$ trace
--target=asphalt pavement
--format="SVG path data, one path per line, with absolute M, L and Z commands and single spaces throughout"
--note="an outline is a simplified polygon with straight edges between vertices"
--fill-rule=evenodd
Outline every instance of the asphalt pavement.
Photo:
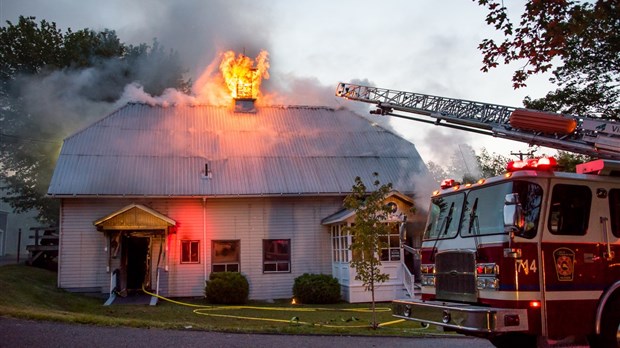
M 0 317 L 0 347 L 115 347 L 147 348 L 168 347 L 221 347 L 226 348 L 259 347 L 331 348 L 402 347 L 422 347 L 445 348 L 452 347 L 479 348 L 492 347 L 489 341 L 461 336 L 448 338 L 364 337 L 356 336 L 324 336 L 302 335 L 246 334 L 211 332 L 188 330 L 145 329 L 121 327 L 107 327 L 39 321 L 34 321 Z

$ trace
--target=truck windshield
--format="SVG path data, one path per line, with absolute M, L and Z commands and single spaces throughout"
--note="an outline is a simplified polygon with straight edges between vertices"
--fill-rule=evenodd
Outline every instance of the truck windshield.
M 511 181 L 494 185 L 477 187 L 455 194 L 432 198 L 428 221 L 424 236 L 424 240 L 433 239 L 450 238 L 455 236 L 459 233 L 464 237 L 504 233 L 503 211 L 505 196 L 510 193 L 518 193 L 519 200 L 523 209 L 525 221 L 525 230 L 523 236 L 530 238 L 534 237 L 537 231 L 542 199 L 542 188 L 534 183 L 523 181 Z
M 440 197 L 436 197 L 432 199 L 428 221 L 423 239 L 450 238 L 456 236 L 461 215 L 465 195 L 464 191 L 459 193 Z

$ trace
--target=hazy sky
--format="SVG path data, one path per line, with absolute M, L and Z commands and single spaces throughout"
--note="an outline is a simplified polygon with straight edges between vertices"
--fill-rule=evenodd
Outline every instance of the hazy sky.
M 261 48 L 270 52 L 271 78 L 264 86 L 288 93 L 292 102 L 302 104 L 346 105 L 346 101 L 332 96 L 338 81 L 366 80 L 379 87 L 520 107 L 525 96 L 540 98 L 552 89 L 544 76 L 531 80 L 528 87 L 514 91 L 510 79 L 514 67 L 503 67 L 488 73 L 480 72 L 482 56 L 477 47 L 483 38 L 500 36 L 485 24 L 485 9 L 470 0 L 431 1 L 405 0 L 368 1 L 364 0 L 314 0 L 310 1 L 274 0 L 255 1 L 167 0 L 0 0 L 0 20 L 17 22 L 19 14 L 55 22 L 61 30 L 90 28 L 94 30 L 113 29 L 124 43 L 151 43 L 154 37 L 166 47 L 178 51 L 194 82 L 219 51 L 231 49 L 254 57 Z M 526 150 L 525 144 L 403 120 L 395 120 L 392 124 L 396 130 L 416 145 L 425 161 L 441 162 L 441 158 L 449 157 L 459 143 L 466 143 L 478 149 L 484 145 L 489 151 L 508 156 L 510 151 Z M 514 0 L 509 7 L 512 16 L 520 16 L 525 1 Z

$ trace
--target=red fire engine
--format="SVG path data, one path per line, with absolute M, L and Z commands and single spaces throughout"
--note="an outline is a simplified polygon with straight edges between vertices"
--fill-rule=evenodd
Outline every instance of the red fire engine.
M 336 96 L 378 105 L 373 113 L 407 118 L 594 156 L 601 159 L 578 166 L 577 173 L 557 172 L 554 158 L 531 159 L 509 163 L 507 174 L 464 185 L 449 179 L 443 182 L 440 189 L 433 194 L 421 248 L 415 250 L 421 257 L 421 298 L 393 301 L 393 313 L 395 317 L 431 324 L 466 334 L 488 338 L 496 347 L 530 346 L 587 341 L 593 346 L 612 347 L 620 346 L 620 160 L 620 124 L 612 121 L 539 112 L 502 106 L 350 84 L 339 83 Z M 402 112 L 420 115 L 413 117 Z

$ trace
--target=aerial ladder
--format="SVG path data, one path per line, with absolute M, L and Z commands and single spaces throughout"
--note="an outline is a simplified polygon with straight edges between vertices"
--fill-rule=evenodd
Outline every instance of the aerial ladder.
M 375 104 L 377 109 L 369 111 L 371 114 L 386 115 L 428 123 L 526 143 L 530 145 L 542 146 L 586 155 L 598 158 L 620 160 L 620 122 L 591 117 L 567 115 L 479 102 L 374 87 L 340 82 L 336 90 L 336 96 L 351 100 Z

